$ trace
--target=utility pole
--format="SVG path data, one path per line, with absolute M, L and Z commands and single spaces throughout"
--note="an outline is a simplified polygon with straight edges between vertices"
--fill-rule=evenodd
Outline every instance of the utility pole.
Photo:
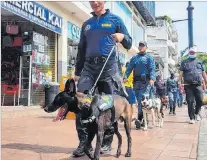
M 188 32 L 189 44 L 189 48 L 193 47 L 194 43 L 193 45 L 193 11 L 194 7 L 192 6 L 192 2 L 190 1 L 189 0 L 187 9 L 188 11 Z

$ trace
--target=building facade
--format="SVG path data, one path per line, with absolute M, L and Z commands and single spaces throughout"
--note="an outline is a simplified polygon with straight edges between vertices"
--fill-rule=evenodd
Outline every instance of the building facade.
M 147 35 L 147 40 L 149 48 L 149 49 L 153 51 L 152 55 L 153 54 L 155 58 L 155 59 L 159 59 L 161 65 L 159 67 L 159 75 L 160 73 L 163 77 L 165 79 L 169 77 L 170 73 L 175 72 L 176 69 L 175 66 L 180 55 L 178 53 L 178 35 L 175 28 L 170 24 L 166 21 L 161 19 L 157 19 L 159 20 L 156 20 L 156 26 L 150 27 L 148 25 L 146 33 Z
M 40 1 L 36 2 L 32 1 L 1 1 L 1 8 L 2 40 L 2 61 L 1 65 L 2 71 L 1 94 L 2 99 L 4 94 L 3 85 L 13 85 L 18 86 L 18 94 L 14 97 L 11 95 L 6 95 L 4 99 L 4 105 L 38 105 L 44 102 L 44 84 L 48 82 L 56 82 L 61 83 L 61 77 L 70 74 L 71 70 L 74 66 L 76 59 L 77 51 L 77 47 L 80 37 L 80 32 L 83 22 L 92 16 L 90 13 L 91 9 L 89 2 L 80 2 L 58 1 L 54 2 Z M 136 4 L 133 2 L 110 2 L 106 1 L 106 7 L 112 12 L 120 16 L 123 20 L 129 32 L 133 39 L 133 46 L 129 51 L 125 50 L 121 45 L 118 45 L 118 49 L 123 63 L 138 52 L 137 47 L 138 42 L 142 40 L 146 40 L 146 29 L 147 25 L 152 25 L 154 18 L 153 12 L 154 2 Z M 141 8 L 137 7 L 139 5 L 143 6 Z M 12 32 L 8 29 L 12 27 Z M 11 55 L 7 55 L 8 51 Z

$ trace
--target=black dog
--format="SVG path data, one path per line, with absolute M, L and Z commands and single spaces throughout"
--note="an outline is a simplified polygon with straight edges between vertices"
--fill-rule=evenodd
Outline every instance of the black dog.
M 122 137 L 118 130 L 118 124 L 117 120 L 119 119 L 124 122 L 124 125 L 126 132 L 128 140 L 128 149 L 125 155 L 127 157 L 131 157 L 131 137 L 130 133 L 131 129 L 131 107 L 126 99 L 122 97 L 118 96 L 114 96 L 114 113 L 112 109 L 101 112 L 99 116 L 91 123 L 87 123 L 88 135 L 88 140 L 85 146 L 85 152 L 88 157 L 94 160 L 98 160 L 100 156 L 100 150 L 102 143 L 104 132 L 113 125 L 114 131 L 118 138 L 118 147 L 116 156 L 119 157 L 121 153 Z M 75 82 L 70 79 L 66 82 L 65 90 L 57 95 L 52 103 L 43 109 L 47 112 L 53 112 L 60 108 L 60 110 L 56 119 L 57 120 L 63 120 L 66 116 L 69 111 L 76 113 L 80 113 L 80 111 L 82 115 L 82 120 L 87 120 L 92 114 L 96 110 L 97 106 L 102 104 L 102 95 L 95 95 L 90 105 L 85 105 L 87 97 L 85 94 L 81 95 L 75 95 L 76 90 L 75 86 Z M 97 136 L 97 140 L 95 152 L 94 157 L 89 149 L 92 141 L 96 134 Z

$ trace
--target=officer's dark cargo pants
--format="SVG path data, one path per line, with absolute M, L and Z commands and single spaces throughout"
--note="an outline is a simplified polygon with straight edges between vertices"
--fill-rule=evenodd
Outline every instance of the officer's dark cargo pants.
M 202 86 L 200 85 L 190 84 L 192 85 L 186 85 L 184 86 L 186 94 L 186 99 L 188 106 L 188 113 L 191 120 L 195 119 L 195 115 L 199 114 L 199 113 L 201 109 L 203 97 L 203 93 Z
M 99 93 L 104 92 L 102 93 L 111 94 L 120 94 L 121 79 L 120 75 L 118 71 L 118 66 L 116 62 L 115 61 L 111 61 L 109 60 L 99 80 L 99 82 L 97 86 L 98 88 Z M 94 63 L 85 62 L 83 72 L 82 70 L 81 76 L 78 83 L 78 91 L 81 92 L 89 91 L 93 86 L 104 64 L 105 63 L 92 64 Z M 76 118 L 76 128 L 80 142 L 85 142 L 87 139 L 87 130 L 86 126 L 82 125 L 80 121 L 80 116 L 82 115 L 77 115 Z M 107 131 L 106 131 L 104 136 L 103 145 L 101 146 L 110 146 L 112 142 L 114 132 L 112 128 Z

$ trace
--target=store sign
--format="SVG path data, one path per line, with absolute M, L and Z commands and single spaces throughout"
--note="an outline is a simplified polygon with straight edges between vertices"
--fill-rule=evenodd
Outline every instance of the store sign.
M 59 34 L 63 33 L 62 32 L 62 17 L 61 17 L 49 10 L 43 6 L 33 1 L 2 1 L 1 3 L 1 7 L 13 13 L 26 19 L 39 25 L 43 27 Z
M 43 45 L 48 46 L 48 37 L 43 35 L 36 32 L 33 32 L 33 41 L 36 43 Z
M 80 39 L 81 29 L 81 28 L 72 23 L 68 21 L 68 38 L 72 40 L 79 40 Z

